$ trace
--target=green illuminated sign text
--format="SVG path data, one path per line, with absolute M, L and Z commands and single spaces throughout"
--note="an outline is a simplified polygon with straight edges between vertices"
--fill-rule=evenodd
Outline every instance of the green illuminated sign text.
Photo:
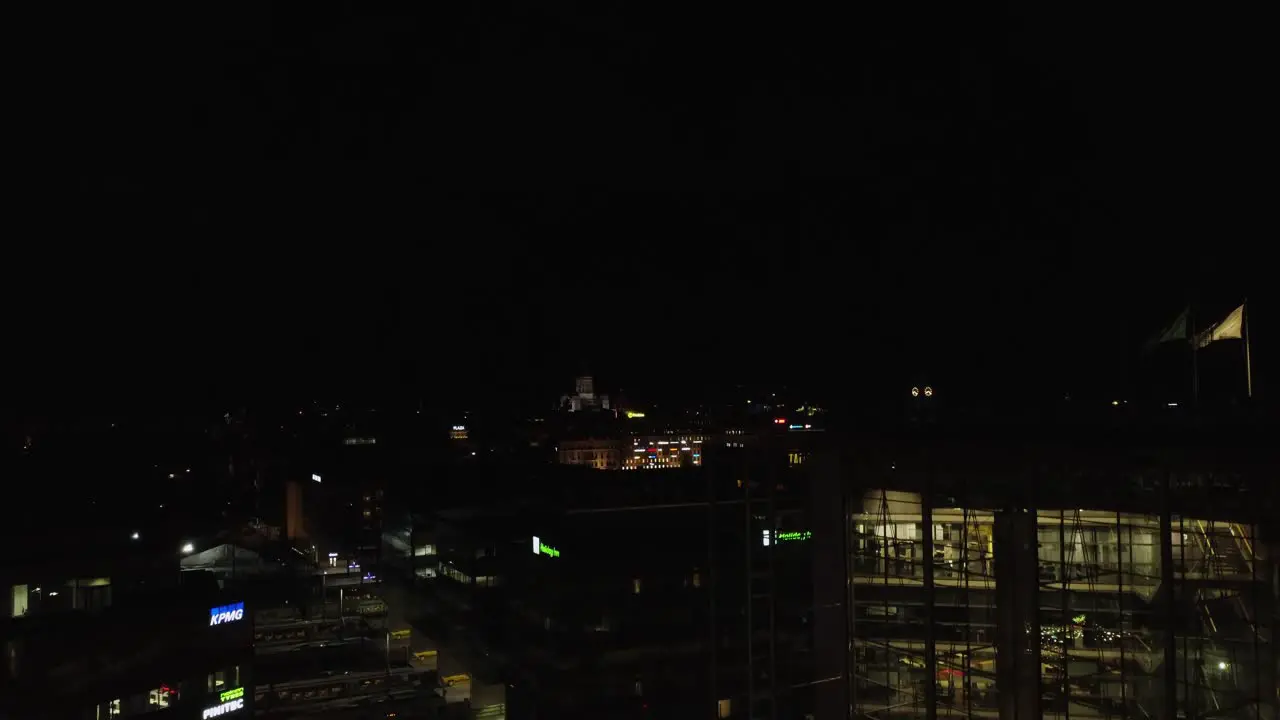
M 560 551 L 544 543 L 540 543 L 540 552 L 547 555 L 551 557 L 560 557 Z
M 245 688 L 241 687 L 222 692 L 220 696 L 220 702 L 225 702 L 243 697 Z
M 777 542 L 807 540 L 812 537 L 812 531 L 789 531 L 787 532 L 777 532 L 775 538 Z

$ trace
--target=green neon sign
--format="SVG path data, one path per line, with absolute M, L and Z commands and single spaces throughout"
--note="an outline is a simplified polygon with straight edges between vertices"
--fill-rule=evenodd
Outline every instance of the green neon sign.
M 560 556 L 559 550 L 542 542 L 538 536 L 532 536 L 532 550 L 534 554 L 543 554 L 555 558 Z
M 776 542 L 794 541 L 809 540 L 812 536 L 812 531 L 790 531 L 786 532 L 776 532 L 775 539 Z
M 220 702 L 226 702 L 243 697 L 245 691 L 243 687 L 230 690 L 220 693 Z

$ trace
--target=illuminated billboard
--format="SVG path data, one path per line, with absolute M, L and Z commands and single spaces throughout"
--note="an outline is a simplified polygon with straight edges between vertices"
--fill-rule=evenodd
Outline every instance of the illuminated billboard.
M 211 608 L 209 626 L 226 624 L 242 620 L 244 616 L 244 602 L 235 603 Z

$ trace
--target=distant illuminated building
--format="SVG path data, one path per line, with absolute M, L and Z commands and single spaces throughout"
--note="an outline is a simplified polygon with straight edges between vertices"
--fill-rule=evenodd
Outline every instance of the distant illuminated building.
M 594 381 L 592 376 L 582 376 L 575 379 L 575 391 L 573 395 L 566 395 L 561 397 L 561 407 L 566 409 L 570 412 L 579 412 L 598 409 L 603 410 L 610 410 L 610 401 L 608 395 L 597 395 L 594 391 Z
M 661 435 L 660 436 L 634 437 L 629 455 L 622 460 L 622 468 L 628 470 L 677 468 L 682 467 L 697 467 L 702 465 L 702 459 L 704 436 Z
M 307 537 L 307 532 L 305 528 L 305 514 L 302 488 L 300 483 L 290 480 L 285 483 L 285 536 L 291 540 L 300 540 Z
M 450 438 L 454 440 L 465 440 L 469 437 L 467 429 L 465 425 L 452 425 L 450 432 Z
M 557 456 L 560 464 L 589 466 L 595 469 L 607 470 L 618 469 L 620 465 L 621 455 L 619 443 L 613 440 L 589 439 L 585 440 L 562 441 L 557 447 Z

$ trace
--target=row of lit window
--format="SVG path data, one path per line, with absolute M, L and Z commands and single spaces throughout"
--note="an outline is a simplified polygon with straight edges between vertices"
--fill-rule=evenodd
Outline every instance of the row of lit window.
M 148 705 L 156 709 L 168 708 L 179 700 L 179 694 L 176 689 L 165 686 L 151 690 L 148 694 Z M 95 708 L 95 717 L 100 720 L 122 716 L 122 699 L 115 699 L 99 705 Z
M 454 567 L 446 564 L 441 564 L 440 573 L 444 576 L 464 584 L 471 584 L 472 577 L 458 570 Z
M 690 576 L 685 579 L 685 587 L 701 588 L 701 573 L 695 569 Z M 643 586 L 642 579 L 638 578 L 632 578 L 632 594 L 640 594 Z
M 637 463 L 629 464 L 622 469 L 626 470 L 649 469 L 669 469 L 678 468 L 682 466 L 681 462 L 671 461 L 652 461 L 642 464 Z M 700 460 L 694 459 L 691 464 L 694 466 L 700 466 Z
M 274 693 L 276 701 L 286 703 L 315 700 L 347 695 L 352 692 L 361 693 L 383 686 L 388 683 L 399 684 L 409 682 L 409 678 L 397 676 L 368 678 L 359 682 L 357 686 L 346 684 L 340 684 L 318 687 L 295 689 L 284 689 L 278 690 Z M 257 695 L 258 699 L 262 699 L 262 695 Z

